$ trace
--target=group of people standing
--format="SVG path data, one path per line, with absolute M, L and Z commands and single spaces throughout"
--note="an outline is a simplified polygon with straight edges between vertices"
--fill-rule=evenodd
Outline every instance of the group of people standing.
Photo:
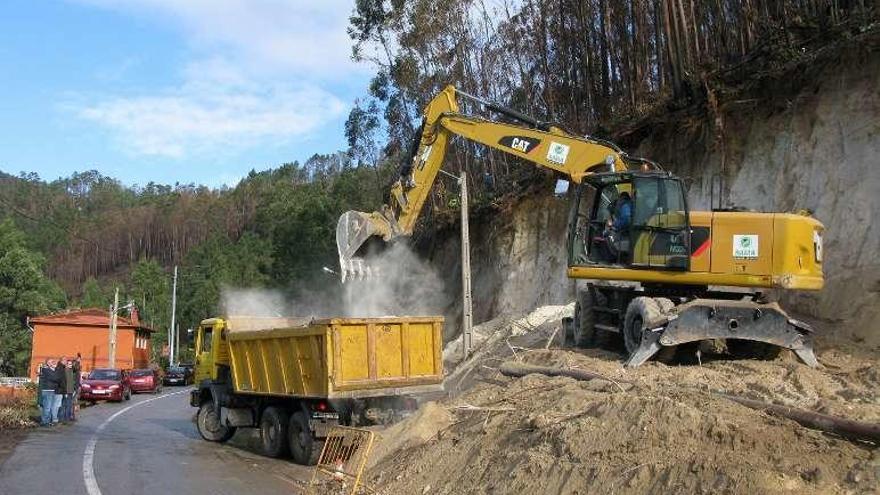
M 81 378 L 81 357 L 78 353 L 76 359 L 70 359 L 63 357 L 57 360 L 47 358 L 38 370 L 39 384 L 39 394 L 38 399 L 41 410 L 41 425 L 46 426 L 55 425 L 61 422 L 67 422 L 74 421 L 80 388 Z

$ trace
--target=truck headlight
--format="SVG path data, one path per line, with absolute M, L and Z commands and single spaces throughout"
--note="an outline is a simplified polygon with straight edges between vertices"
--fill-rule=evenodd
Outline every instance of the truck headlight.
M 813 239 L 814 247 L 815 261 L 818 263 L 822 263 L 823 259 L 823 240 L 822 233 L 818 231 L 814 231 Z

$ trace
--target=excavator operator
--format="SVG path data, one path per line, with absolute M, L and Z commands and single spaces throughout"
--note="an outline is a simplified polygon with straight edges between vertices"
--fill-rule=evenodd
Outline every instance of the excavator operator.
M 630 238 L 630 228 L 632 221 L 633 204 L 630 194 L 624 190 L 620 195 L 614 204 L 613 211 L 607 221 L 605 231 L 602 236 L 606 239 L 609 255 L 609 261 L 614 262 L 625 262 L 625 259 L 629 252 Z

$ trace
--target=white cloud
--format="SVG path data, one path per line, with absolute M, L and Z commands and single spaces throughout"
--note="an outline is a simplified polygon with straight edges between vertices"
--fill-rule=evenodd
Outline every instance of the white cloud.
M 354 2 L 333 0 L 73 0 L 79 3 L 153 21 L 180 29 L 186 41 L 190 60 L 181 70 L 181 82 L 135 94 L 111 94 L 84 96 L 85 104 L 68 104 L 79 117 L 99 124 L 112 132 L 122 147 L 132 153 L 177 158 L 235 148 L 285 144 L 314 132 L 346 111 L 347 105 L 325 88 L 331 82 L 338 82 L 368 69 L 350 61 L 351 41 L 345 31 Z
M 153 16 L 179 26 L 195 49 L 210 52 L 220 50 L 259 70 L 274 71 L 305 71 L 314 77 L 335 77 L 338 73 L 366 70 L 351 60 L 351 41 L 346 31 L 354 2 L 350 0 L 77 0 L 82 3 L 130 14 Z
M 181 158 L 189 155 L 207 153 L 217 149 L 236 150 L 257 145 L 280 145 L 308 135 L 344 112 L 347 106 L 333 95 L 313 85 L 294 86 L 249 80 L 232 67 L 215 61 L 188 66 L 183 86 L 152 95 L 125 97 L 112 97 L 78 107 L 77 112 L 80 117 L 97 123 L 114 131 L 122 148 L 137 154 Z

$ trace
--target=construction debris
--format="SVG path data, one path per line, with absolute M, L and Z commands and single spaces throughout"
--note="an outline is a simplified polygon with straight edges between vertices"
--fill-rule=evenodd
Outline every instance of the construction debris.
M 789 356 L 772 361 L 704 359 L 670 366 L 652 362 L 634 371 L 622 368 L 621 355 L 614 349 L 593 349 L 575 352 L 544 346 L 568 308 L 541 308 L 524 319 L 499 319 L 474 328 L 477 349 L 468 360 L 459 362 L 447 381 L 452 397 L 431 405 L 381 435 L 380 450 L 386 441 L 394 444 L 369 470 L 370 483 L 388 494 L 417 493 L 430 484 L 432 493 L 555 494 L 586 493 L 791 493 L 820 494 L 875 493 L 880 480 L 880 454 L 869 444 L 851 441 L 820 431 L 798 423 L 773 414 L 815 411 L 820 422 L 830 415 L 869 427 L 869 434 L 880 420 L 880 372 L 875 368 L 876 356 L 854 356 L 836 349 L 818 353 L 824 369 L 810 369 Z M 737 397 L 737 402 L 712 392 L 719 389 Z M 549 368 L 556 377 L 533 373 Z
M 719 392 L 713 392 L 715 395 L 751 408 L 795 421 L 804 426 L 831 433 L 837 434 L 843 437 L 861 441 L 869 441 L 880 445 L 880 424 L 871 424 L 780 405 L 745 398 Z M 620 383 L 602 375 L 579 369 L 568 369 L 528 365 L 520 365 L 506 361 L 499 369 L 500 373 L 506 376 L 521 377 L 531 374 L 540 374 L 548 376 L 564 376 L 584 381 L 597 379 L 609 381 L 618 385 Z M 631 382 L 623 382 L 631 386 Z M 484 409 L 473 406 L 469 406 L 478 409 Z

